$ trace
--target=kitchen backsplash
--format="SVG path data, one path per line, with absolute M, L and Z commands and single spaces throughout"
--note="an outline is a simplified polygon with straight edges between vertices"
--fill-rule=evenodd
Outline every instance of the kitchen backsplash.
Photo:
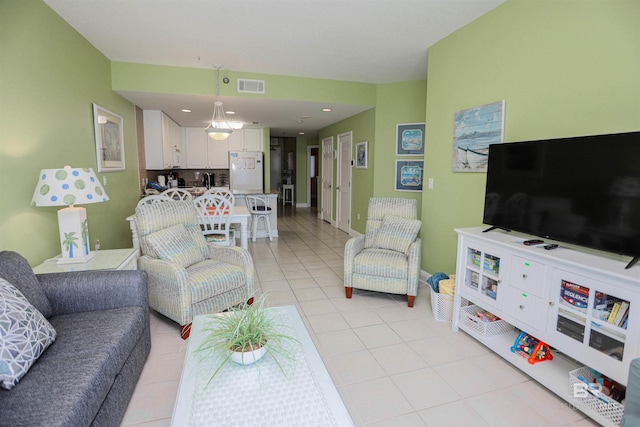
M 177 177 L 180 181 L 184 180 L 184 185 L 188 187 L 203 186 L 203 180 L 206 172 L 212 174 L 214 178 L 212 186 L 229 186 L 229 170 L 227 169 L 202 170 L 184 169 L 174 169 L 172 170 L 146 170 L 146 176 L 147 182 L 153 181 L 157 183 L 159 175 L 163 175 L 166 177 L 171 174 L 177 175 Z M 145 183 L 141 181 L 141 191 L 144 190 Z

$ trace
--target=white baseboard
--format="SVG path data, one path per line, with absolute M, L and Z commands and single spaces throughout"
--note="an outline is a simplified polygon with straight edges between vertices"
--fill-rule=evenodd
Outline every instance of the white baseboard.
M 363 234 L 355 230 L 351 229 L 350 228 L 349 235 L 352 237 L 359 237 L 364 236 Z
M 433 275 L 423 270 L 420 271 L 420 272 L 420 276 L 419 280 L 421 284 L 422 283 L 427 284 L 427 280 Z

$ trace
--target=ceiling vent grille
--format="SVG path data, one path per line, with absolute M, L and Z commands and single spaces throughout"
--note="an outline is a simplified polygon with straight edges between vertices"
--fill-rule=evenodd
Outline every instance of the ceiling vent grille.
M 249 93 L 256 93 L 265 94 L 265 81 L 263 80 L 239 79 L 238 80 L 238 92 Z

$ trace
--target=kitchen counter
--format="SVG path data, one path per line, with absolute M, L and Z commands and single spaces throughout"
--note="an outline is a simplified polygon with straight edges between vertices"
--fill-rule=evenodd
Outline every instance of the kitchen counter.
M 183 189 L 187 191 L 193 195 L 195 197 L 197 197 L 203 194 L 207 191 L 208 191 L 207 187 L 179 187 L 177 188 Z M 229 191 L 229 187 L 211 187 L 211 189 L 216 190 L 225 191 Z
M 268 205 L 271 209 L 270 219 L 271 231 L 272 237 L 278 237 L 277 217 L 278 201 L 278 194 L 275 193 L 271 194 L 262 194 L 267 197 Z M 234 194 L 235 198 L 235 206 L 247 206 L 246 201 L 245 194 Z M 266 231 L 259 229 L 256 234 L 256 237 L 267 237 Z

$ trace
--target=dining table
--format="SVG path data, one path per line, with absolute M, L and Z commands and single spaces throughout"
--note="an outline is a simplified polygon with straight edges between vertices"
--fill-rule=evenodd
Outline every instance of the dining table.
M 242 248 L 248 250 L 248 223 L 251 215 L 247 207 L 245 206 L 236 205 L 233 208 L 231 216 L 231 224 L 240 224 L 240 243 Z M 129 223 L 132 235 L 133 248 L 139 249 L 140 248 L 135 219 L 135 213 L 126 218 Z

